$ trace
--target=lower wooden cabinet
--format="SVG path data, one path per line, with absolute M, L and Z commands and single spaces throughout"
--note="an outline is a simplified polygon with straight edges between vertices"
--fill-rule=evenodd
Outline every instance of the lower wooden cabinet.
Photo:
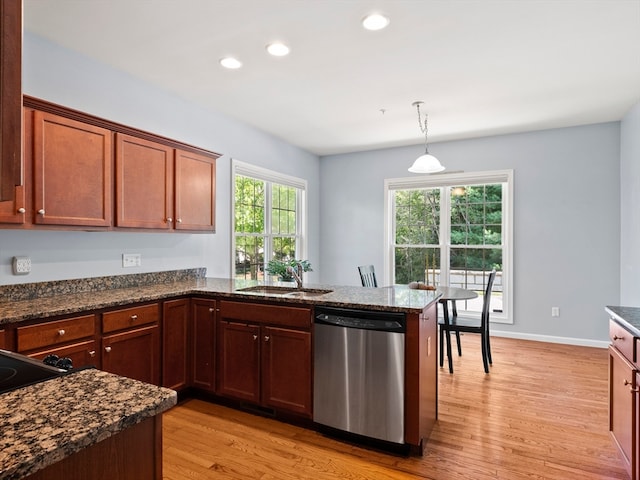
M 191 330 L 192 334 L 191 347 L 191 382 L 192 386 L 210 393 L 215 392 L 215 360 L 216 330 L 215 326 L 216 312 L 216 301 L 214 300 L 195 298 L 191 300 L 192 310 L 192 321 Z
M 0 349 L 6 349 L 5 331 L 4 329 L 0 329 Z
M 638 396 L 637 392 L 638 384 L 638 372 L 633 364 L 627 359 L 613 346 L 609 346 L 609 431 L 621 454 L 625 467 L 632 479 L 638 479 Z
M 156 385 L 160 385 L 159 329 L 158 324 L 104 336 L 102 340 L 102 369 L 106 371 Z
M 176 390 L 181 390 L 187 387 L 189 382 L 189 330 L 190 304 L 189 299 L 177 299 L 163 302 L 162 331 L 163 344 L 162 353 L 162 386 Z
M 41 360 L 50 355 L 55 355 L 61 358 L 70 358 L 74 368 L 77 368 L 91 366 L 100 367 L 97 352 L 96 342 L 93 340 L 89 340 L 62 347 L 53 348 L 30 353 L 28 356 L 34 358 Z
M 218 394 L 307 417 L 312 416 L 311 393 L 311 333 L 306 331 L 226 320 L 222 311 L 221 318 L 218 322 L 218 350 L 217 367 Z

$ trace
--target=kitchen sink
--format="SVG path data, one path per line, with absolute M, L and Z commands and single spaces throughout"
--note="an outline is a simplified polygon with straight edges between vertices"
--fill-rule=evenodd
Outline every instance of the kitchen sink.
M 271 295 L 276 295 L 304 297 L 323 295 L 331 292 L 334 290 L 324 289 L 302 288 L 278 286 L 271 286 L 259 285 L 235 290 L 239 292 L 256 293 Z

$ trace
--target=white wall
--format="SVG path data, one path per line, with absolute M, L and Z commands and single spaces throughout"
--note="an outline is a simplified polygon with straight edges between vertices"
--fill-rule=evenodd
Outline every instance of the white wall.
M 88 58 L 58 46 L 25 31 L 23 85 L 24 93 L 124 124 L 172 138 L 223 154 L 217 162 L 216 234 L 180 234 L 101 232 L 57 232 L 0 230 L 0 284 L 8 284 L 198 267 L 206 267 L 208 276 L 230 276 L 230 157 L 308 180 L 309 226 L 308 258 L 314 266 L 314 273 L 307 274 L 310 281 L 319 273 L 318 255 L 319 181 L 319 158 L 274 137 L 218 113 L 206 110 Z M 32 274 L 25 276 L 12 276 L 11 271 L 11 258 L 17 255 L 29 255 L 33 263 Z M 142 253 L 142 268 L 121 269 L 121 253 Z
M 432 144 L 429 150 L 450 170 L 478 171 L 514 169 L 514 325 L 495 325 L 492 332 L 527 338 L 566 341 L 577 338 L 596 345 L 607 339 L 607 322 L 604 305 L 618 303 L 620 271 L 619 266 L 620 247 L 619 148 L 620 126 L 618 122 L 594 125 Z M 321 235 L 322 282 L 358 285 L 357 265 L 372 263 L 383 276 L 383 179 L 410 176 L 406 169 L 421 152 L 422 145 L 323 157 L 321 161 Z M 560 306 L 560 318 L 551 318 L 551 306 Z
M 640 306 L 640 101 L 625 116 L 621 122 L 621 163 L 620 167 L 621 187 L 620 205 L 621 223 L 621 250 L 620 263 L 621 267 L 620 290 L 620 305 L 631 306 Z

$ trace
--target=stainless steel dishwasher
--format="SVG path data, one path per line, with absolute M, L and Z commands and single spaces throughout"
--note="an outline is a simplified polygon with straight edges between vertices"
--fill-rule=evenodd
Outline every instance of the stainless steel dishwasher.
M 370 438 L 404 445 L 405 334 L 406 330 L 405 314 L 401 313 L 320 307 L 315 309 L 314 341 L 314 411 L 313 420 L 318 424 Z

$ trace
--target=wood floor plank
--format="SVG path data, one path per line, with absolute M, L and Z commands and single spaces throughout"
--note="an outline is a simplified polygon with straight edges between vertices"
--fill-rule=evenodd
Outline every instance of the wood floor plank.
M 493 366 L 489 375 L 483 373 L 478 335 L 462 335 L 463 356 L 454 358 L 454 374 L 450 375 L 446 366 L 439 373 L 439 419 L 427 444 L 424 457 L 407 457 L 373 450 L 325 436 L 317 432 L 199 400 L 188 400 L 164 414 L 164 479 L 169 480 L 249 479 L 390 480 L 420 479 L 429 480 L 532 480 L 627 480 L 627 476 L 607 431 L 608 414 L 607 397 L 607 351 L 601 349 L 492 337 Z

